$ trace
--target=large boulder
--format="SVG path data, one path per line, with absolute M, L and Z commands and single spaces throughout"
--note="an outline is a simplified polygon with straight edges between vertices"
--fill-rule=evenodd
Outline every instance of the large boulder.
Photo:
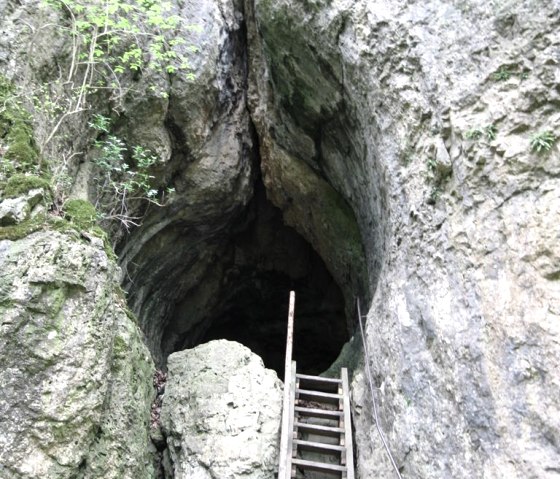
M 17 241 L 0 240 L 0 479 L 130 478 L 150 479 L 154 474 L 149 444 L 149 410 L 153 395 L 151 383 L 153 364 L 138 328 L 127 309 L 123 294 L 117 283 L 118 270 L 101 247 L 92 245 L 77 234 L 63 234 L 50 231 L 35 233 Z
M 170 355 L 168 362 L 168 379 L 162 410 L 162 423 L 167 440 L 170 463 L 167 467 L 167 477 L 178 479 L 208 479 L 216 477 L 223 479 L 243 477 L 249 479 L 272 479 L 276 474 L 282 402 L 282 388 L 275 372 L 264 368 L 262 360 L 247 348 L 235 342 L 218 340 Z

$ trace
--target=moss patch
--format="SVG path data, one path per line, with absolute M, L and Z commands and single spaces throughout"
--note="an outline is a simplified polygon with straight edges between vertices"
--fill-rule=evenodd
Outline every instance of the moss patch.
M 26 172 L 40 169 L 39 152 L 34 140 L 33 130 L 30 115 L 21 105 L 19 99 L 15 91 L 15 86 L 4 77 L 0 75 L 0 140 L 3 144 L 6 150 L 4 154 L 0 159 L 2 163 L 2 169 L 9 173 L 10 169 L 17 172 Z
M 42 188 L 49 192 L 50 192 L 50 182 L 45 178 L 32 175 L 16 174 L 9 178 L 3 190 L 4 197 L 8 198 L 20 196 L 34 189 Z
M 97 219 L 97 212 L 94 206 L 89 202 L 85 200 L 75 199 L 71 199 L 66 202 L 63 207 L 64 213 L 66 218 L 77 226 L 82 229 L 90 229 L 95 226 Z
M 16 225 L 0 227 L 0 240 L 6 240 L 15 241 L 45 228 L 46 224 L 46 220 L 45 216 L 40 215 Z
M 104 249 L 109 258 L 116 260 L 116 256 L 110 244 L 106 233 L 98 226 L 93 223 L 89 222 L 89 226 L 84 226 L 84 222 L 72 220 L 69 214 L 66 219 L 51 215 L 46 214 L 42 214 L 22 222 L 22 223 L 15 225 L 0 227 L 0 240 L 6 240 L 15 241 L 23 238 L 35 232 L 42 230 L 42 231 L 51 230 L 66 234 L 70 233 L 79 237 L 78 233 L 85 230 L 103 241 Z M 88 204 L 95 211 L 94 206 L 87 202 L 83 202 Z M 74 201 L 83 201 L 81 200 L 71 200 Z M 86 219 L 90 217 L 86 216 Z

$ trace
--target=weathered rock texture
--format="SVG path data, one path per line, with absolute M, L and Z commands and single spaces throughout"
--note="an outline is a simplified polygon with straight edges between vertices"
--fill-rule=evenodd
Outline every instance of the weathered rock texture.
M 198 0 L 185 3 L 179 13 L 187 22 L 201 27 L 200 33 L 188 36 L 201 51 L 191 56 L 195 78 L 192 82 L 176 76 L 169 87 L 169 103 L 159 119 L 153 119 L 147 104 L 144 112 L 158 128 L 166 128 L 165 134 L 171 138 L 172 157 L 164 173 L 173 179 L 172 185 L 176 190 L 175 198 L 166 208 L 148 212 L 141 229 L 137 230 L 119 251 L 125 288 L 130 291 L 129 301 L 147 335 L 150 347 L 157 357 L 163 348 L 163 358 L 174 350 L 183 333 L 202 321 L 220 291 L 223 269 L 219 259 L 224 253 L 227 240 L 252 196 L 254 176 L 253 142 L 250 131 L 250 122 L 245 103 L 246 86 L 243 36 L 241 30 L 241 16 L 233 2 L 210 2 Z M 176 316 L 178 324 L 161 345 L 162 337 L 168 322 Z M 130 131 L 135 131 L 134 122 L 142 123 L 144 119 L 137 118 L 130 126 Z M 144 144 L 146 135 L 139 135 L 138 141 Z M 160 136 L 151 128 L 148 136 Z M 131 108 L 130 115 L 135 118 L 136 108 Z
M 559 180 L 560 158 L 558 146 L 541 156 L 531 150 L 530 137 L 543 130 L 559 132 L 559 15 L 557 2 L 442 2 L 359 1 L 307 2 L 256 0 L 254 7 L 254 29 L 250 29 L 250 104 L 261 142 L 264 180 L 273 202 L 282 208 L 286 219 L 314 243 L 325 259 L 329 231 L 341 236 L 335 225 L 317 225 L 316 205 L 305 201 L 326 182 L 336 189 L 355 213 L 365 249 L 373 303 L 368 316 L 368 335 L 375 385 L 381 400 L 381 421 L 404 477 L 440 478 L 495 477 L 555 477 L 560 474 L 559 347 Z M 371 403 L 363 396 L 364 376 L 358 373 L 355 382 L 355 421 L 360 477 L 390 477 L 392 472 L 378 438 L 371 434 Z
M 127 314 L 127 306 L 117 282 L 118 270 L 103 250 L 78 237 L 50 232 L 39 232 L 18 241 L 0 241 L 0 473 L 1 478 L 149 478 L 153 472 L 148 433 L 149 409 L 153 394 L 151 383 L 153 364 L 137 326 Z
M 222 340 L 210 342 L 192 349 L 174 353 L 168 357 L 168 380 L 162 410 L 162 424 L 167 437 L 168 451 L 172 464 L 166 472 L 166 477 L 178 479 L 197 478 L 231 478 L 272 479 L 276 474 L 282 399 L 281 383 L 273 371 L 265 369 L 261 359 L 245 347 L 235 342 Z
M 255 223 L 255 184 L 262 180 L 269 200 L 280 209 L 284 219 L 317 251 L 345 296 L 347 313 L 352 313 L 353 295 L 362 296 L 369 306 L 367 335 L 383 427 L 404 478 L 547 478 L 560 476 L 560 339 L 560 250 L 560 158 L 558 143 L 540 155 L 531 150 L 531 137 L 546 130 L 560 136 L 560 81 L 558 63 L 560 16 L 556 0 L 469 1 L 339 0 L 192 0 L 175 5 L 184 21 L 176 33 L 200 48 L 191 58 L 195 80 L 189 83 L 181 75 L 139 79 L 138 89 L 154 82 L 170 95 L 165 99 L 152 94 L 128 96 L 119 107 L 117 133 L 158 153 L 163 161 L 157 172 L 159 186 L 174 186 L 177 193 L 167 207 L 144 210 L 144 224 L 128 236 L 112 231 L 123 270 L 122 282 L 154 359 L 162 365 L 168 353 L 204 337 L 213 312 L 222 320 L 236 301 L 225 294 L 242 276 L 252 288 L 265 272 L 302 272 L 297 266 L 277 263 L 287 243 L 260 241 L 249 251 L 237 242 Z M 40 475 L 128 475 L 125 457 L 144 457 L 140 438 L 129 452 L 109 446 L 132 427 L 138 439 L 148 433 L 142 424 L 149 388 L 148 362 L 135 325 L 120 312 L 100 317 L 96 294 L 108 304 L 114 272 L 110 260 L 105 273 L 86 259 L 103 252 L 77 238 L 41 233 L 17 242 L 3 243 L 2 295 L 3 321 L 3 388 L 5 463 L 10 477 L 34 466 Z M 43 80 L 55 78 L 70 49 L 57 25 L 61 15 L 38 7 L 35 0 L 1 1 L 0 66 L 8 77 L 30 90 Z M 91 195 L 90 133 L 85 112 L 63 130 L 46 153 L 66 161 L 75 197 Z M 354 382 L 355 424 L 360 477 L 390 477 L 392 471 L 377 437 L 371 436 L 372 420 L 363 371 L 357 369 Z M 14 224 L 34 214 L 33 197 L 2 201 L 2 225 Z M 60 301 L 78 309 L 61 334 L 52 325 Z M 39 108 L 34 119 L 37 144 L 48 135 L 47 121 Z M 56 388 L 70 374 L 77 393 L 66 396 Z M 135 353 L 129 358 L 113 346 L 120 335 Z M 254 260 L 263 244 L 279 248 L 273 256 Z M 107 114 L 113 104 L 96 99 L 91 109 Z M 53 274 L 39 284 L 31 273 L 38 267 Z M 50 268 L 68 258 L 83 258 L 74 266 Z M 73 369 L 72 347 L 87 367 Z M 102 473 L 104 452 L 115 461 Z M 93 279 L 74 280 L 73 268 Z M 190 23 L 202 26 L 198 33 L 187 29 Z M 118 409 L 126 403 L 130 421 Z M 351 344 L 346 352 L 349 358 L 357 353 Z M 68 342 L 60 350 L 57 336 Z M 55 400 L 41 399 L 44 390 Z M 36 253 L 39 242 L 47 253 Z

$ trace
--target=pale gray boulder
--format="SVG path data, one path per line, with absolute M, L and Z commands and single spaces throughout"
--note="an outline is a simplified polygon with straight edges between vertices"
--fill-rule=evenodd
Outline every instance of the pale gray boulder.
M 236 478 L 259 479 L 271 479 L 276 477 L 282 402 L 282 388 L 275 372 L 264 368 L 262 360 L 247 348 L 235 342 L 218 340 L 170 355 L 168 362 L 168 380 L 162 408 L 162 424 L 166 436 L 170 461 L 166 476 L 178 479 Z

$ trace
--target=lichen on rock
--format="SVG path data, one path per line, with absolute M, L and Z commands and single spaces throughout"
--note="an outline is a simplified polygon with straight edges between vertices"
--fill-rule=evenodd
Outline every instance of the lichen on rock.
M 123 477 L 151 477 L 144 472 L 149 462 L 149 439 L 147 429 L 152 391 L 150 381 L 153 365 L 136 326 L 130 319 L 116 280 L 117 270 L 102 248 L 89 245 L 75 236 L 48 231 L 36 233 L 16 241 L 0 240 L 0 309 L 2 341 L 0 345 L 0 382 L 2 389 L 0 400 L 0 477 L 21 478 Z M 99 461 L 100 443 L 109 444 L 109 453 L 91 474 L 85 472 Z M 119 356 L 113 345 L 120 340 L 127 344 L 127 358 Z M 118 434 L 127 430 L 126 440 Z

